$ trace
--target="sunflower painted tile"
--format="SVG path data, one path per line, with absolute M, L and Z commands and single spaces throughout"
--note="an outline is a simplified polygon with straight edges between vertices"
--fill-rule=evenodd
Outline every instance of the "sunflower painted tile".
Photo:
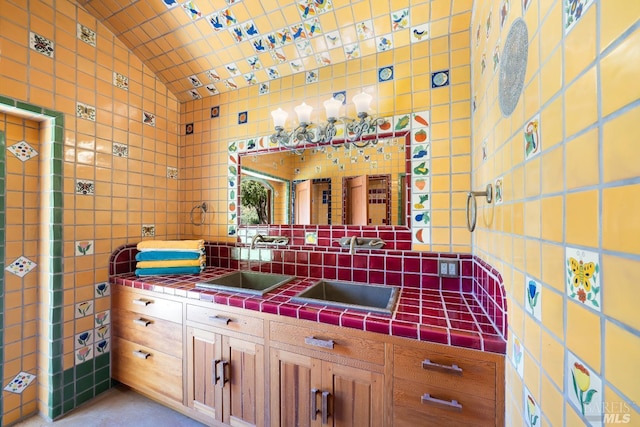
M 592 426 L 602 426 L 603 396 L 603 386 L 601 378 L 592 370 L 572 353 L 568 352 L 566 369 L 565 374 L 566 389 L 569 396 L 569 401 L 576 410 L 587 423 Z
M 598 253 L 584 250 L 567 247 L 565 256 L 566 262 L 565 264 L 567 276 L 566 288 L 568 297 L 581 303 L 599 312 L 601 311 L 601 276 L 599 256 Z
M 526 276 L 525 281 L 525 308 L 528 313 L 533 316 L 536 320 L 541 321 L 541 291 L 542 287 L 540 283 L 528 276 Z

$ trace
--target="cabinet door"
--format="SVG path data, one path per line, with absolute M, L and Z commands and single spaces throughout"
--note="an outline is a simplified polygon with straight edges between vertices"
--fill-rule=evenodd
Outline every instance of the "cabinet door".
M 305 356 L 279 350 L 272 349 L 270 361 L 271 397 L 271 425 L 285 427 L 295 427 L 320 426 L 321 419 L 320 415 L 321 375 L 321 361 Z M 311 405 L 315 405 L 318 410 L 317 414 L 312 414 Z M 311 419 L 315 415 L 315 420 Z
M 217 384 L 216 375 L 217 368 L 221 361 L 221 348 L 220 335 L 194 328 L 188 328 L 188 406 L 216 420 L 222 421 L 222 388 Z
M 235 426 L 265 426 L 265 417 L 264 394 L 265 390 L 264 371 L 264 349 L 262 345 L 230 337 L 222 336 L 222 345 L 224 358 L 223 363 L 228 362 L 225 367 L 224 380 L 229 381 L 224 384 L 223 403 L 224 412 L 223 421 L 227 424 Z
M 328 391 L 333 394 L 327 396 L 328 425 L 338 427 L 382 427 L 384 419 L 384 399 L 383 392 L 384 382 L 382 374 L 333 363 L 323 362 L 322 368 L 323 386 L 323 391 Z M 322 406 L 326 406 L 323 401 Z

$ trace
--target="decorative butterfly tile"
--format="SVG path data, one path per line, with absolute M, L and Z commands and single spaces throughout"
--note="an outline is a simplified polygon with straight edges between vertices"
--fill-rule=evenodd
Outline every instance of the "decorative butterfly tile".
M 79 118 L 92 121 L 96 121 L 96 110 L 94 106 L 92 106 L 78 102 L 76 104 L 76 114 Z
M 11 382 L 4 387 L 4 390 L 12 393 L 21 394 L 27 386 L 31 384 L 36 377 L 35 375 L 24 372 L 20 372 Z
M 567 364 L 565 374 L 566 392 L 569 396 L 569 401 L 576 410 L 587 422 L 591 426 L 598 426 L 602 425 L 601 421 L 603 408 L 603 386 L 601 378 L 575 355 L 569 351 L 567 355 Z
M 84 180 L 76 180 L 76 194 L 81 195 L 94 195 L 95 191 L 94 181 Z
M 94 241 L 92 240 L 88 240 L 86 241 L 76 241 L 75 244 L 75 255 L 78 256 L 90 255 L 94 253 Z
M 152 225 L 148 224 L 146 225 L 142 225 L 142 234 L 141 232 L 142 237 L 154 237 L 155 235 L 155 225 Z
M 143 115 L 142 119 L 143 123 L 150 126 L 155 127 L 156 122 L 156 118 L 155 114 L 149 112 L 143 111 Z
M 567 275 L 567 293 L 568 297 L 585 305 L 599 312 L 601 311 L 601 275 L 599 257 L 599 253 L 568 247 L 566 247 L 565 263 Z
M 129 81 L 128 77 L 122 74 L 118 73 L 114 71 L 113 74 L 113 85 L 121 89 L 128 90 L 129 86 Z
M 126 144 L 116 143 L 114 142 L 112 146 L 112 153 L 114 156 L 126 158 L 128 157 L 128 147 Z
M 6 148 L 13 154 L 20 160 L 24 162 L 38 155 L 38 152 L 25 141 L 21 141 L 17 143 Z
M 44 37 L 30 31 L 30 48 L 48 57 L 53 58 L 54 56 L 54 42 Z
M 96 32 L 85 26 L 79 23 L 77 25 L 77 37 L 82 41 L 94 47 L 96 46 Z
M 19 277 L 23 277 L 31 271 L 36 268 L 37 264 L 34 262 L 23 256 L 21 256 L 14 261 L 5 268 L 5 270 Z
M 167 178 L 172 179 L 178 179 L 178 168 L 172 167 L 167 167 Z

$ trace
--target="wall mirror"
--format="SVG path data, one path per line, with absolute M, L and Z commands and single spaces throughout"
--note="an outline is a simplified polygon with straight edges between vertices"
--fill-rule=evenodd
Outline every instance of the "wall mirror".
M 410 163 L 408 147 L 410 143 L 409 134 L 405 133 L 376 138 L 363 148 L 344 143 L 308 146 L 302 151 L 275 149 L 241 153 L 239 157 L 240 170 L 238 187 L 239 225 L 248 226 L 268 224 L 281 225 L 356 225 L 378 226 L 383 225 L 406 226 L 409 191 L 406 187 L 407 168 Z

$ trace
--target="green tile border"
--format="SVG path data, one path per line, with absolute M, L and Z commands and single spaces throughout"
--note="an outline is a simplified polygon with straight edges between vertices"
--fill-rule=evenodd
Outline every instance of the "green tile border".
M 5 205 L 5 184 L 6 170 L 5 166 L 6 146 L 5 133 L 0 130 L 0 207 L 2 215 L 0 226 L 0 270 L 5 274 L 4 266 L 5 252 L 5 217 L 4 213 Z M 0 378 L 4 378 L 4 319 L 5 306 L 4 305 L 4 297 L 5 293 L 4 286 L 4 278 L 0 283 L 0 362 Z M 3 399 L 0 399 L 0 421 L 3 413 Z M 0 97 L 0 102 L 4 102 L 6 98 Z

